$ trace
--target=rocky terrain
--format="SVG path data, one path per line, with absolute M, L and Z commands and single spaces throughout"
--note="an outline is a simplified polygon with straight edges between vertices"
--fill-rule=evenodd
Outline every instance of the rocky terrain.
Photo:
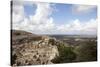
M 16 66 L 30 65 L 45 64 L 53 64 L 52 60 L 58 56 L 59 56 L 59 51 L 57 46 L 58 46 L 63 43 L 59 41 L 52 37 L 44 36 L 40 36 L 30 33 L 24 31 L 12 30 L 12 48 L 11 53 L 12 51 L 11 58 L 12 58 L 11 65 Z
M 65 37 L 61 39 L 54 37 L 43 35 L 38 35 L 24 31 L 20 30 L 11 30 L 11 65 L 14 66 L 18 66 L 35 65 L 50 64 L 67 63 L 77 62 L 92 61 L 96 61 L 97 59 L 97 44 L 96 39 L 92 38 L 93 39 L 89 38 L 87 39 L 81 38 L 81 40 L 76 41 L 76 39 L 75 38 L 71 38 L 71 39 L 67 37 L 68 38 L 65 38 Z M 67 39 L 66 41 L 63 41 L 63 39 Z M 74 45 L 76 46 L 73 46 Z

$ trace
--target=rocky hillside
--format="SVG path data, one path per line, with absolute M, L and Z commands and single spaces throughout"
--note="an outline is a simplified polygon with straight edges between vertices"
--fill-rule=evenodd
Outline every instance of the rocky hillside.
M 63 42 L 60 41 L 55 39 L 56 38 L 45 36 L 41 36 L 34 34 L 23 31 L 16 30 L 12 30 L 12 36 L 11 40 L 12 38 L 11 46 L 12 44 L 11 48 L 12 46 L 11 53 L 11 65 L 16 66 L 31 65 L 46 64 L 51 64 L 64 62 L 68 62 L 74 60 L 75 56 L 74 52 L 73 52 L 71 47 L 67 45 L 65 46 Z

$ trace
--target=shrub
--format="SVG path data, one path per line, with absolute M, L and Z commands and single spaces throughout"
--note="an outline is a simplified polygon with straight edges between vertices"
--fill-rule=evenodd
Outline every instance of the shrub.
M 60 55 L 51 61 L 54 63 L 62 63 L 71 62 L 76 58 L 76 54 L 73 52 L 73 48 L 68 46 L 67 48 L 64 44 L 60 44 L 62 45 L 57 46 L 58 48 L 59 54 Z
M 75 50 L 77 53 L 77 61 L 96 61 L 97 59 L 97 46 L 96 42 L 91 41 L 87 41 L 87 42 L 82 43 L 78 46 L 77 46 Z

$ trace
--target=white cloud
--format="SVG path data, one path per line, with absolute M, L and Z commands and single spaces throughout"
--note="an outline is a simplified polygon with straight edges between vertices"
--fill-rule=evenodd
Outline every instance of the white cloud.
M 83 31 L 84 31 L 91 34 L 96 34 L 97 32 L 97 18 L 96 20 L 92 19 L 90 21 L 85 24 L 82 30 Z
M 30 20 L 31 20 L 33 24 L 43 24 L 47 23 L 48 20 L 49 22 L 50 17 L 49 19 L 49 15 L 51 15 L 52 11 L 50 4 L 46 3 L 36 3 L 37 7 L 36 11 L 34 16 L 30 16 Z
M 77 19 L 75 21 L 74 19 L 72 23 L 71 21 L 71 23 L 59 26 L 58 25 L 58 30 L 66 34 L 67 33 L 80 34 L 85 34 L 96 35 L 97 33 L 97 19 L 95 20 L 96 19 L 92 19 L 86 22 L 82 22 Z
M 51 31 L 53 30 L 51 29 L 53 29 L 55 24 L 53 22 L 53 18 L 49 16 L 52 14 L 52 10 L 54 9 L 51 8 L 51 4 L 47 3 L 43 3 L 37 2 L 39 3 L 36 2 L 32 3 L 20 2 L 22 3 L 18 2 L 17 1 L 17 5 L 16 2 L 13 6 L 13 29 L 19 29 L 29 31 L 36 33 L 39 33 L 37 34 L 42 33 L 47 33 Z M 24 4 L 31 4 L 29 5 L 34 4 L 38 7 L 37 8 L 35 12 L 35 15 L 30 16 L 30 18 L 26 18 L 25 16 L 24 9 Z
M 49 16 L 52 14 L 52 9 L 50 4 L 48 3 L 35 3 L 37 6 L 37 8 L 34 16 L 30 16 L 30 21 L 32 26 L 33 24 L 33 28 L 31 29 L 35 28 L 36 29 L 32 31 L 34 32 L 35 30 L 35 33 L 47 33 L 51 31 L 54 27 L 53 18 Z
M 90 5 L 92 6 L 88 5 L 72 5 L 72 9 L 73 13 L 87 13 L 92 11 L 97 7 L 94 5 Z
M 20 26 L 20 22 L 24 20 L 24 6 L 18 1 L 13 1 L 12 10 L 13 11 L 12 14 L 12 19 L 13 25 L 13 29 L 17 27 L 19 24 Z
M 21 27 L 21 30 L 23 28 L 23 25 L 25 21 L 25 25 L 27 23 L 28 25 L 29 19 L 25 17 L 24 6 L 25 4 L 32 5 L 36 3 L 30 1 L 23 1 L 23 0 L 13 0 L 12 2 L 13 2 L 13 5 L 12 5 L 12 22 L 13 22 L 13 26 L 12 27 L 13 29 L 20 29 L 20 27 Z M 26 22 L 27 19 L 27 22 Z M 21 26 L 22 26 L 22 27 Z
M 30 3 L 22 2 L 21 3 L 19 2 L 16 3 L 15 1 L 15 4 L 13 6 L 13 20 L 12 18 L 13 22 L 13 29 L 16 29 L 28 31 L 39 34 L 72 34 L 70 33 L 75 34 L 96 34 L 97 32 L 97 19 L 95 20 L 96 19 L 92 19 L 86 22 L 81 22 L 81 21 L 77 19 L 70 22 L 70 23 L 59 25 L 54 23 L 54 19 L 50 16 L 52 14 L 53 10 L 52 5 L 48 3 L 40 3 L 38 2 L 32 3 L 28 2 Z M 29 17 L 30 18 L 25 17 L 24 8 L 24 4 L 31 4 L 29 5 L 35 4 L 37 7 L 35 13 L 36 14 Z M 78 8 L 77 7 L 78 11 L 82 11 L 86 10 L 91 9 L 89 7 L 86 9 L 86 7 L 83 8 L 85 9 Z

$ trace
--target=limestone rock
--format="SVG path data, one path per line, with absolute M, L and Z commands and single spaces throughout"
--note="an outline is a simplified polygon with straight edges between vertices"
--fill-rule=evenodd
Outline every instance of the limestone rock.
M 20 33 L 19 31 L 15 31 L 11 33 L 13 34 L 12 37 L 13 37 L 12 40 L 12 65 L 15 66 L 15 65 L 17 66 L 30 65 L 45 64 L 52 64 L 51 60 L 52 60 L 57 56 L 59 56 L 59 54 L 57 46 L 54 44 L 58 43 L 56 41 L 56 39 L 46 36 L 39 36 L 35 35 L 35 36 L 30 33 L 22 32 Z

